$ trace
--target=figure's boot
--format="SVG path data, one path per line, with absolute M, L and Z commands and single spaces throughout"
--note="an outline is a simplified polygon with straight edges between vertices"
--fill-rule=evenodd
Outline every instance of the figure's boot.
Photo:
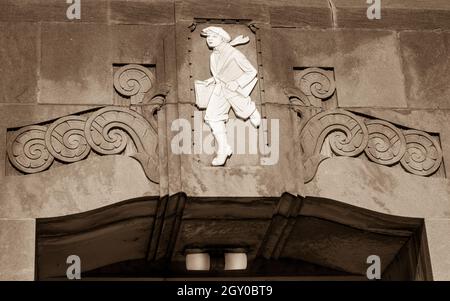
M 261 123 L 261 116 L 258 110 L 256 108 L 255 110 L 250 116 L 250 121 L 252 125 L 256 128 L 258 128 Z
M 224 165 L 228 157 L 232 155 L 232 148 L 228 145 L 226 132 L 225 125 L 223 121 L 218 121 L 220 122 L 210 122 L 210 125 L 214 136 L 218 145 L 218 147 L 217 156 L 213 159 L 212 164 L 214 166 L 220 166 Z

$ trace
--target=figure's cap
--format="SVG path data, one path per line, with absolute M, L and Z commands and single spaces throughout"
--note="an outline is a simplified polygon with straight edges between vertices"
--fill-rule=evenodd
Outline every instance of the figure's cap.
M 218 35 L 222 37 L 227 43 L 231 41 L 231 38 L 229 34 L 222 28 L 220 27 L 210 26 L 206 28 L 204 28 L 201 32 L 201 36 L 207 36 L 213 33 Z

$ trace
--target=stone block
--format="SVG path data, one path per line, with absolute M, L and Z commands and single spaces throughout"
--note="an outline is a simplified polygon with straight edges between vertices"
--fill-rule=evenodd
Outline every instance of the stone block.
M 128 157 L 113 155 L 109 156 L 91 158 L 67 165 L 63 165 L 37 174 L 4 177 L 0 185 L 2 193 L 0 197 L 0 218 L 38 218 L 53 217 L 84 212 L 142 196 L 159 196 L 159 185 L 152 183 L 147 179 L 141 166 L 136 160 Z
M 288 98 L 283 94 L 283 89 L 287 87 L 291 87 L 295 85 L 295 68 L 312 67 L 334 67 L 336 63 L 337 50 L 335 38 L 335 32 L 323 30 L 283 29 L 278 29 L 267 30 L 262 33 L 264 40 L 262 51 L 263 59 L 265 98 L 265 102 L 288 104 Z
M 268 23 L 269 19 L 269 14 L 267 8 L 267 4 L 263 2 L 254 0 L 250 1 L 242 0 L 237 0 L 230 3 L 224 4 L 224 2 L 220 0 L 186 0 L 184 1 L 177 1 L 175 4 L 175 13 L 177 22 L 182 20 L 187 21 L 194 21 L 194 18 L 209 19 L 218 19 L 219 21 L 223 19 L 230 19 L 235 20 L 237 19 L 256 22 Z
M 408 106 L 412 108 L 441 109 L 450 109 L 450 87 L 448 83 L 450 82 L 450 58 L 449 54 L 450 44 L 450 33 L 410 31 L 412 32 L 400 32 L 400 43 L 403 66 L 405 77 L 406 92 L 408 101 Z
M 344 203 L 382 213 L 407 217 L 426 218 L 450 218 L 450 201 L 448 197 L 450 190 L 450 180 L 441 178 L 427 178 L 406 173 L 400 168 L 381 166 L 374 163 L 355 158 L 336 157 L 324 160 L 320 165 L 314 179 L 306 185 L 307 195 L 317 196 L 337 200 Z
M 336 41 L 338 52 L 336 55 L 335 75 L 338 101 L 340 107 L 376 107 L 397 108 L 406 107 L 406 102 L 404 88 L 404 81 L 398 44 L 396 34 L 388 31 L 370 31 L 344 30 L 336 34 Z
M 34 280 L 35 264 L 35 219 L 29 219 L 15 220 L 13 219 L 0 219 L 0 281 L 29 281 Z
M 338 102 L 340 107 L 384 107 L 397 108 L 406 107 L 402 69 L 397 42 L 396 35 L 387 31 L 335 30 L 273 29 L 271 35 L 271 52 L 266 53 L 267 46 L 263 48 L 263 56 L 266 96 L 266 101 L 282 103 L 289 103 L 287 98 L 283 93 L 282 88 L 295 85 L 294 69 L 312 67 L 333 68 L 335 76 Z
M 110 0 L 110 22 L 117 24 L 174 24 L 174 1 L 154 0 L 134 0 L 130 1 L 122 0 Z
M 333 27 L 332 12 L 328 0 L 283 0 L 281 1 L 269 1 L 270 22 L 272 27 L 287 27 L 312 28 L 316 27 L 323 28 L 329 28 Z
M 156 65 L 158 57 L 162 55 L 163 60 L 164 58 L 164 37 L 174 33 L 167 30 L 167 27 L 161 26 L 135 25 L 113 25 L 110 27 L 112 43 L 111 50 L 113 63 L 126 64 L 130 63 L 137 64 L 147 64 Z
M 39 83 L 39 103 L 68 104 L 112 104 L 113 81 L 111 55 L 111 46 L 109 38 L 109 30 L 106 25 L 90 24 L 42 24 L 41 51 L 41 65 Z
M 20 23 L 0 23 L 0 63 L 1 67 L 0 78 L 0 90 L 2 91 L 0 97 L 0 103 L 27 103 L 36 102 L 37 88 L 38 60 L 38 44 L 39 26 L 34 24 Z
M 5 104 L 0 106 L 0 127 L 11 128 L 18 128 L 23 126 L 45 122 L 64 116 L 73 114 L 95 108 L 96 106 L 90 106 L 68 105 L 66 106 L 38 104 L 22 105 Z
M 391 29 L 399 30 L 404 29 L 425 29 L 429 30 L 438 29 L 450 29 L 450 2 L 443 0 L 424 1 L 422 0 L 385 0 L 381 1 L 381 18 L 372 20 L 367 17 L 367 10 L 369 6 L 366 1 L 352 0 L 332 0 L 335 7 L 335 19 L 338 27 L 343 28 L 356 28 Z
M 1 182 L 6 173 L 6 162 L 7 158 L 6 149 L 7 142 L 6 133 L 6 128 L 0 126 L 0 180 Z
M 450 219 L 425 219 L 425 227 L 427 235 L 427 239 L 429 250 L 431 262 L 433 276 L 433 280 L 438 281 L 450 281 L 450 243 L 448 239 L 447 239 L 450 235 Z
M 54 0 L 43 0 L 39 1 L 33 0 L 3 0 L 0 4 L 0 21 L 5 22 L 74 22 L 81 23 L 85 22 L 90 23 L 108 23 L 108 0 L 81 0 L 80 4 L 80 19 L 71 20 L 67 18 L 67 10 L 71 4 L 67 4 L 66 1 Z

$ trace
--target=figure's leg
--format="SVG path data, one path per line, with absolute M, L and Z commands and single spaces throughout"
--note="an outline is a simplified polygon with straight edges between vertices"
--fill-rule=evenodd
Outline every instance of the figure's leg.
M 261 116 L 259 112 L 256 107 L 255 103 L 252 101 L 250 97 L 243 97 L 239 95 L 230 98 L 229 101 L 236 115 L 242 119 L 246 119 L 250 118 L 251 123 L 256 129 L 260 125 L 261 121 Z
M 213 159 L 212 164 L 214 166 L 220 166 L 224 165 L 229 156 L 231 156 L 232 152 L 232 148 L 228 145 L 225 123 L 225 121 L 208 121 L 209 124 L 212 130 L 214 136 L 218 145 L 217 156 Z
M 250 116 L 250 121 L 252 125 L 256 128 L 258 128 L 261 123 L 261 116 L 258 110 L 256 108 L 255 110 Z
M 210 126 L 215 139 L 218 146 L 217 152 L 217 156 L 213 159 L 212 164 L 214 166 L 220 166 L 224 165 L 227 159 L 232 153 L 232 148 L 228 145 L 226 131 L 225 123 L 228 118 L 228 113 L 230 109 L 230 104 L 223 96 L 219 96 L 213 95 L 213 97 L 211 98 L 206 111 L 205 119 L 206 123 Z

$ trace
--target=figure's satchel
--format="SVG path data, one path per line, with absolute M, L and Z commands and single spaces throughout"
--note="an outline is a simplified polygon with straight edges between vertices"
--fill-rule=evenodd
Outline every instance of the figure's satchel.
M 197 107 L 202 109 L 207 107 L 208 104 L 215 86 L 214 84 L 207 86 L 207 83 L 204 81 L 196 80 L 194 84 L 196 103 Z
M 236 80 L 245 74 L 245 73 L 237 63 L 234 59 L 230 60 L 220 73 L 220 78 L 223 82 L 228 83 Z M 257 82 L 257 77 L 255 77 L 251 82 L 244 87 L 240 87 L 235 91 L 238 93 L 242 96 L 245 97 L 249 96 Z

